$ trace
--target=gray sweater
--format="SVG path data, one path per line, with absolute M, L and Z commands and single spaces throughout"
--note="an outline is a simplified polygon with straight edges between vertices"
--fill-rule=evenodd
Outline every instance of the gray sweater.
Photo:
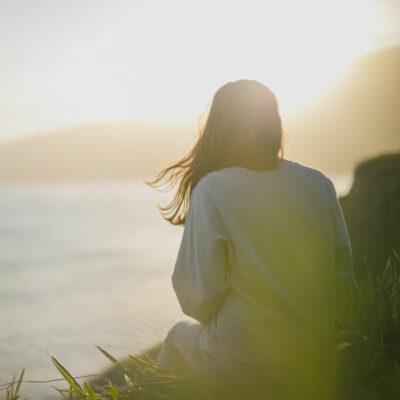
M 253 363 L 281 359 L 283 353 L 299 354 L 295 351 L 312 351 L 333 339 L 333 320 L 339 289 L 352 280 L 352 254 L 347 229 L 332 181 L 318 170 L 284 159 L 274 170 L 259 171 L 238 167 L 229 167 L 209 173 L 200 180 L 193 190 L 172 278 L 172 283 L 183 312 L 204 325 L 199 344 L 201 354 L 223 367 L 236 360 Z

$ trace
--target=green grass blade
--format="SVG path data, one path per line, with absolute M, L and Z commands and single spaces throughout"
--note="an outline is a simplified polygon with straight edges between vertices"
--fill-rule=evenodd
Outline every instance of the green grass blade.
M 110 354 L 99 346 L 95 346 L 113 363 L 113 364 L 117 364 L 120 362 L 116 359 Z
M 98 400 L 98 398 L 92 388 L 90 384 L 86 383 L 84 383 L 84 387 L 88 395 L 88 399 L 91 400 Z
M 85 393 L 79 384 L 66 368 L 54 357 L 51 357 L 53 363 L 58 370 L 70 385 L 73 391 L 74 391 L 82 397 L 85 398 Z
M 18 394 L 19 391 L 23 380 L 24 372 L 25 374 L 25 369 L 22 369 L 21 373 L 16 386 L 15 393 L 14 395 L 18 398 L 19 397 Z

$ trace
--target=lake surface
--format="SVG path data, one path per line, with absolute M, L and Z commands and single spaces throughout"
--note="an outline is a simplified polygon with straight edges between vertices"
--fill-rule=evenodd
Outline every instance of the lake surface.
M 26 367 L 26 379 L 40 380 L 60 377 L 49 359 L 54 355 L 75 375 L 84 375 L 99 372 L 110 364 L 94 345 L 99 345 L 118 358 L 122 358 L 129 354 L 136 354 L 162 340 L 172 325 L 183 317 L 173 291 L 170 278 L 184 228 L 171 225 L 162 219 L 156 205 L 165 205 L 171 200 L 171 194 L 162 194 L 138 181 L 123 181 L 111 183 L 67 184 L 0 185 L 0 383 L 9 381 L 13 374 Z M 23 387 L 22 394 L 30 399 L 42 399 L 58 397 L 48 384 L 27 384 Z M 351 182 L 350 177 L 333 177 L 339 195 L 346 192 Z

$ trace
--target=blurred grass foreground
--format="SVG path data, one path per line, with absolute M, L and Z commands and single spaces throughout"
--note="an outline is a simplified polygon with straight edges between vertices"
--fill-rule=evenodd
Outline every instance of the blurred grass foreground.
M 337 339 L 336 346 L 338 365 L 333 385 L 316 377 L 314 394 L 312 388 L 300 388 L 296 399 L 359 399 L 367 400 L 400 398 L 400 181 L 400 154 L 390 154 L 366 161 L 357 167 L 353 187 L 346 197 L 340 199 L 352 242 L 355 262 L 355 277 L 341 309 L 337 311 L 336 322 Z M 111 363 L 111 369 L 82 383 L 53 356 L 52 361 L 66 387 L 54 389 L 59 398 L 96 400 L 105 399 L 119 400 L 126 399 L 244 399 L 293 399 L 271 393 L 260 383 L 251 385 L 239 376 L 233 382 L 205 383 L 189 377 L 172 375 L 158 368 L 154 362 L 159 345 L 140 356 L 132 355 L 122 361 L 118 361 L 104 349 L 97 347 Z M 20 389 L 24 382 L 24 370 L 19 376 L 6 383 L 0 385 L 0 398 L 6 400 L 20 400 Z M 325 385 L 327 390 L 320 392 Z

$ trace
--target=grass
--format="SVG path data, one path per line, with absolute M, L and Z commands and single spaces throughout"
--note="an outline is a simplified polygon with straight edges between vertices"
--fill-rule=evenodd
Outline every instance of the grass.
M 338 335 L 337 348 L 339 363 L 335 399 L 370 400 L 383 399 L 387 400 L 400 398 L 400 256 L 394 251 L 379 277 L 367 271 L 363 278 L 359 278 L 354 282 L 345 307 L 338 314 L 336 323 Z M 225 393 L 223 385 L 217 388 L 200 384 L 187 377 L 173 375 L 157 367 L 153 359 L 146 354 L 140 357 L 131 355 L 126 361 L 120 362 L 105 350 L 98 347 L 122 379 L 114 379 L 115 375 L 110 374 L 94 380 L 80 384 L 58 359 L 51 357 L 52 362 L 66 384 L 66 388 L 54 388 L 62 399 L 110 400 L 185 399 L 222 399 Z M 25 371 L 23 369 L 18 378 L 14 376 L 11 381 L 0 386 L 1 400 L 20 400 L 20 391 Z M 239 386 L 230 392 L 229 398 L 256 398 L 244 387 L 242 382 L 240 391 Z
M 365 277 L 354 282 L 350 300 L 338 319 L 339 336 L 341 340 L 340 348 L 342 365 L 341 369 L 340 386 L 344 397 L 356 399 L 389 399 L 400 398 L 400 259 L 398 254 L 394 251 L 388 260 L 382 273 L 377 276 L 366 270 Z

